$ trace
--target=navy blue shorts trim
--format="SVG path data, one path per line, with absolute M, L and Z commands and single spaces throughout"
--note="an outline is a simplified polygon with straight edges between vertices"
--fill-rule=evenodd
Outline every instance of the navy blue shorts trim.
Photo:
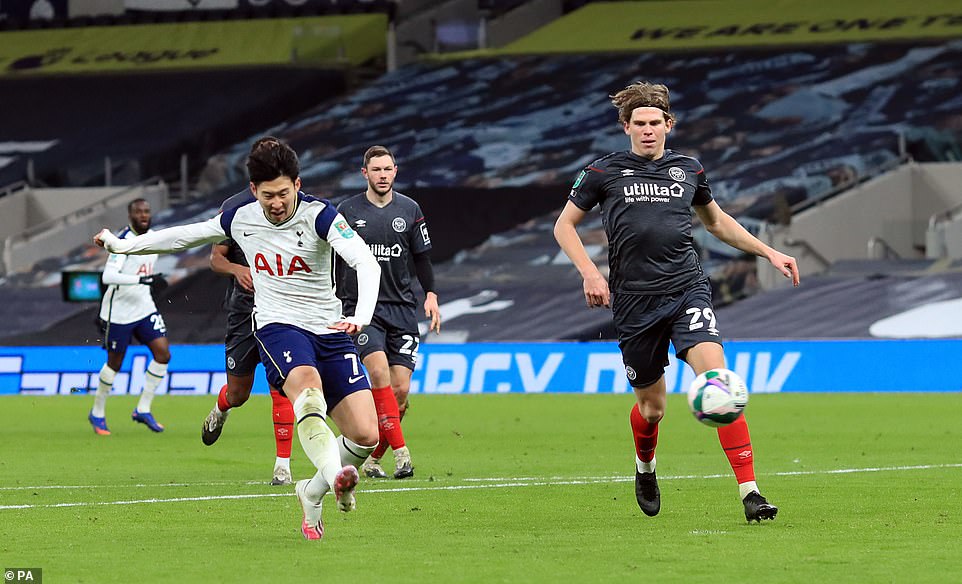
M 127 324 L 105 323 L 103 348 L 112 353 L 125 353 L 128 347 L 134 339 L 145 345 L 160 337 L 166 337 L 166 326 L 162 317 L 157 311 L 140 320 Z
M 269 383 L 274 387 L 282 389 L 291 370 L 299 366 L 309 366 L 318 370 L 322 384 L 322 388 L 329 412 L 333 410 L 340 401 L 352 393 L 370 389 L 369 381 L 350 337 L 342 332 L 318 335 L 292 325 L 271 323 L 257 330 L 254 334 Z

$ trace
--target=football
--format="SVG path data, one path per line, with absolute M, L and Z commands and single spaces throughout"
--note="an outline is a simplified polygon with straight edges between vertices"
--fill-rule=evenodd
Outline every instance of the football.
M 735 421 L 742 413 L 747 404 L 749 395 L 747 387 L 743 379 L 732 371 L 725 369 L 711 369 L 696 377 L 688 389 L 688 401 L 690 409 L 697 420 L 709 426 L 718 427 L 727 425 Z

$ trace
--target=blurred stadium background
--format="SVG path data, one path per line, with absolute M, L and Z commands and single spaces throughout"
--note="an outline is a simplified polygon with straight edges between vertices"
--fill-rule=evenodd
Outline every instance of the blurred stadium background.
M 870 379 L 852 375 L 874 351 L 894 351 L 895 362 L 958 356 L 962 324 L 962 90 L 962 26 L 952 2 L 825 4 L 692 1 L 599 3 L 556 0 L 295 0 L 5 0 L 0 6 L 0 297 L 3 393 L 66 393 L 98 371 L 96 304 L 61 301 L 62 271 L 101 270 L 105 255 L 87 242 L 99 226 L 122 227 L 126 202 L 141 195 L 153 203 L 156 228 L 210 217 L 223 199 L 245 187 L 244 158 L 251 139 L 270 132 L 290 141 L 301 156 L 305 190 L 335 200 L 363 189 L 358 160 L 370 143 L 388 144 L 400 159 L 399 189 L 419 200 L 432 227 L 445 334 L 426 339 L 417 379 L 420 391 L 539 391 L 524 380 L 515 357 L 527 342 L 602 341 L 614 337 L 607 312 L 580 310 L 580 281 L 549 232 L 574 176 L 585 163 L 627 144 L 605 95 L 637 79 L 668 83 L 680 122 L 668 146 L 703 160 L 720 204 L 763 239 L 798 257 L 804 276 L 801 290 L 786 291 L 776 273 L 696 230 L 701 257 L 710 272 L 723 333 L 732 341 L 729 356 L 757 391 L 960 389 L 937 370 L 904 386 L 892 383 L 887 370 Z M 222 339 L 221 280 L 207 269 L 206 249 L 163 258 L 158 268 L 175 282 L 160 303 L 174 346 L 216 344 Z M 542 350 L 541 359 L 561 351 L 565 374 L 539 390 L 584 391 L 582 369 L 595 359 L 608 377 L 598 382 L 597 391 L 624 391 L 611 343 L 562 344 Z M 219 361 L 177 350 L 165 388 L 172 392 L 203 393 L 219 387 Z M 607 252 L 599 217 L 593 215 L 585 236 L 595 260 L 604 265 Z M 36 361 L 28 347 L 70 346 L 75 358 Z M 800 339 L 859 340 L 852 353 L 794 342 Z M 490 363 L 473 368 L 487 342 L 515 342 Z M 781 363 L 787 368 L 781 383 L 768 383 Z M 739 348 L 743 339 L 773 343 Z M 532 367 L 550 374 L 550 359 Z
M 678 121 L 667 147 L 701 158 L 720 204 L 757 236 L 799 259 L 803 285 L 793 290 L 773 271 L 695 229 L 699 253 L 710 274 L 730 367 L 743 374 L 753 393 L 902 392 L 959 393 L 956 365 L 962 357 L 962 12 L 953 1 L 661 0 L 598 3 L 585 0 L 0 0 L 0 396 L 0 412 L 25 412 L 14 425 L 3 424 L 7 446 L 31 431 L 35 401 L 50 403 L 64 421 L 76 401 L 77 432 L 89 433 L 78 397 L 18 401 L 17 395 L 63 395 L 94 388 L 104 358 L 94 321 L 98 303 L 62 300 L 63 274 L 100 271 L 107 256 L 89 240 L 102 227 L 123 228 L 127 202 L 142 196 L 153 204 L 155 229 L 211 217 L 225 198 L 246 187 L 244 160 L 251 140 L 272 133 L 290 142 L 301 156 L 304 190 L 336 201 L 362 190 L 361 156 L 377 142 L 392 147 L 399 161 L 398 189 L 421 202 L 431 228 L 444 334 L 424 337 L 412 391 L 420 393 L 627 393 L 628 389 L 608 312 L 583 309 L 582 281 L 552 239 L 551 227 L 580 168 L 603 154 L 629 147 L 606 96 L 638 79 L 668 84 Z M 223 384 L 224 280 L 211 273 L 204 248 L 161 259 L 157 268 L 173 282 L 157 303 L 168 324 L 173 360 L 159 393 L 207 396 Z M 794 463 L 794 422 L 816 437 L 819 410 L 798 396 L 788 396 L 776 421 L 754 427 Z M 210 403 L 170 406 L 187 419 L 198 409 L 190 438 L 169 431 L 169 459 L 227 481 L 238 474 L 199 451 L 183 457 Z M 64 471 L 67 481 L 137 481 L 124 463 L 153 448 L 144 437 L 126 437 L 91 480 L 76 467 Z M 867 466 L 916 464 L 901 433 L 878 453 L 867 438 L 854 440 Z M 114 393 L 139 394 L 147 352 L 134 346 L 128 353 Z M 891 418 L 904 421 L 910 400 L 877 402 L 863 421 L 872 437 L 888 434 L 885 403 L 900 404 Z M 596 263 L 606 265 L 606 242 L 599 215 L 592 214 L 581 232 Z M 21 535 L 49 520 L 51 532 L 63 532 L 62 517 L 16 514 Z M 45 476 L 14 460 L 5 476 L 58 485 L 59 475 Z M 945 464 L 936 442 L 926 439 L 927 455 L 952 484 L 958 464 Z M 474 471 L 467 460 L 487 445 L 482 441 L 456 454 L 455 479 Z M 677 394 L 692 376 L 672 359 L 668 389 Z M 616 396 L 618 412 L 598 414 L 607 424 L 623 424 L 629 396 Z M 39 461 L 71 440 L 53 433 L 32 459 Z M 1 551 L 16 560 L 23 535 L 7 539 Z M 444 450 L 424 447 L 424 460 L 440 468 Z M 885 502 L 867 479 L 864 494 L 844 497 Z M 756 401 L 760 412 L 778 412 L 777 395 Z M 840 460 L 827 437 L 818 461 Z M 541 454 L 545 473 L 571 469 Z M 20 508 L 19 492 L 9 491 L 4 509 Z M 948 507 L 958 491 L 929 495 Z M 586 411 L 582 401 L 568 407 L 572 419 Z M 126 521 L 129 507 L 110 522 L 110 530 Z M 438 440 L 450 438 L 447 428 L 430 427 Z M 151 531 L 166 524 L 145 512 Z M 77 552 L 65 549 L 57 561 L 68 564 Z M 842 412 L 865 412 L 854 398 Z M 744 553 L 741 536 L 726 557 Z M 918 417 L 943 409 L 929 401 Z M 79 448 L 61 459 L 83 460 Z M 905 482 L 905 497 L 920 496 Z

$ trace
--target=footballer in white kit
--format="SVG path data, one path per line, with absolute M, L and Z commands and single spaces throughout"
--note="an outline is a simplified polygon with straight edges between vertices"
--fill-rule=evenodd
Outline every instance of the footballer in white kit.
M 371 322 L 378 295 L 381 271 L 370 249 L 329 202 L 300 193 L 299 164 L 294 150 L 274 137 L 257 139 L 247 160 L 252 198 L 235 202 L 209 221 L 174 227 L 123 240 L 104 230 L 93 241 L 116 253 L 134 254 L 169 253 L 230 238 L 239 245 L 249 264 L 254 287 L 253 331 L 270 384 L 282 390 L 293 403 L 301 445 L 318 472 L 311 478 L 297 481 L 295 491 L 304 513 L 301 531 L 306 539 L 317 540 L 323 536 L 321 505 L 324 494 L 332 489 L 340 511 L 351 511 L 355 506 L 354 489 L 358 480 L 357 466 L 374 450 L 378 441 L 377 417 L 369 385 L 350 336 Z M 332 287 L 332 252 L 357 271 L 359 295 L 354 316 L 346 317 Z M 326 416 L 330 414 L 343 434 L 337 438 L 326 424 Z
M 153 267 L 159 255 L 155 254 L 136 256 L 129 256 L 121 254 L 110 254 L 103 270 L 102 280 L 107 287 L 102 300 L 99 316 L 104 323 L 119 325 L 131 324 L 145 319 L 158 312 L 149 285 L 141 285 L 141 279 L 153 275 Z M 105 343 L 108 349 L 117 350 L 126 346 L 130 339 L 114 338 Z M 117 235 L 121 239 L 134 238 L 137 234 L 130 227 L 126 227 Z M 163 334 L 166 330 L 162 318 L 153 319 L 153 330 Z
M 128 347 L 134 339 L 149 347 L 153 357 L 146 369 L 144 386 L 137 406 L 131 415 L 133 421 L 144 424 L 154 432 L 162 432 L 165 428 L 154 419 L 151 409 L 154 393 L 166 374 L 170 356 L 165 323 L 153 300 L 152 288 L 166 288 L 166 282 L 161 274 L 155 274 L 153 268 L 158 256 L 154 254 L 134 256 L 111 253 L 104 268 L 102 279 L 107 288 L 102 301 L 99 316 L 103 337 L 103 345 L 107 352 L 107 361 L 101 369 L 93 407 L 88 415 L 88 420 L 97 435 L 109 435 L 105 410 L 106 399 L 112 389 L 114 379 L 121 366 Z M 142 198 L 128 204 L 128 226 L 117 235 L 118 240 L 128 240 L 150 231 L 151 212 L 149 203 Z
M 368 247 L 329 202 L 298 192 L 288 219 L 276 224 L 270 222 L 254 196 L 204 222 L 155 231 L 133 238 L 121 239 L 106 231 L 101 234 L 106 249 L 121 254 L 170 253 L 230 238 L 237 242 L 249 263 L 255 291 L 254 325 L 262 360 L 272 386 L 282 387 L 289 371 L 299 365 L 326 365 L 320 369 L 328 409 L 333 409 L 344 395 L 369 387 L 350 337 L 330 327 L 338 321 L 347 320 L 357 324 L 369 322 L 376 302 L 378 285 L 362 287 L 361 296 L 373 296 L 365 303 L 359 302 L 355 316 L 343 319 L 341 302 L 334 294 L 332 284 L 332 251 L 336 251 L 352 267 L 366 260 L 377 264 Z M 315 337 L 309 345 L 290 341 L 292 335 Z M 344 355 L 338 359 L 319 359 L 314 352 Z M 325 379 L 324 372 L 331 369 L 331 380 Z

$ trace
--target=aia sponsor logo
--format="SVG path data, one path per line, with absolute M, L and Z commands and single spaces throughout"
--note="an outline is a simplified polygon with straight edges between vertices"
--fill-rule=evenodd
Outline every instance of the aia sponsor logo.
M 296 255 L 287 260 L 280 254 L 274 254 L 270 261 L 263 253 L 258 252 L 255 256 L 254 261 L 254 268 L 257 273 L 265 272 L 271 276 L 288 276 L 293 275 L 298 272 L 312 273 L 311 269 L 301 257 Z

